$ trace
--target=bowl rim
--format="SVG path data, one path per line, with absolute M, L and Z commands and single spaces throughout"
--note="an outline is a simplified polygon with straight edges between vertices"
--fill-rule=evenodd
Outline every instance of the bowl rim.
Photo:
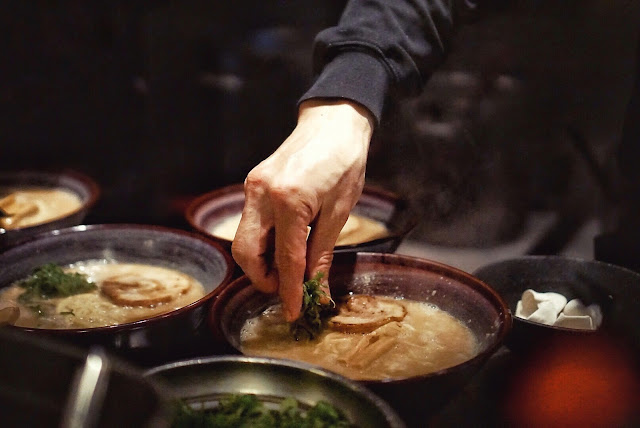
M 70 212 L 65 215 L 56 217 L 47 221 L 31 225 L 8 229 L 0 228 L 0 235 L 7 234 L 12 234 L 37 228 L 47 224 L 63 220 L 75 215 L 81 211 L 89 211 L 94 207 L 102 193 L 101 188 L 97 182 L 88 175 L 77 170 L 64 168 L 66 169 L 45 169 L 41 170 L 27 169 L 23 169 L 4 171 L 0 172 L 0 177 L 9 177 L 13 175 L 23 175 L 35 177 L 61 177 L 73 180 L 81 185 L 87 190 L 88 198 L 76 209 Z
M 354 250 L 364 245 L 371 246 L 387 242 L 392 241 L 406 235 L 418 225 L 419 217 L 417 212 L 408 199 L 396 193 L 375 184 L 368 183 L 364 185 L 361 195 L 370 196 L 390 202 L 395 206 L 400 206 L 406 208 L 408 215 L 408 220 L 406 225 L 400 229 L 383 237 L 378 238 L 360 243 L 335 246 L 335 250 Z M 216 236 L 212 234 L 195 220 L 196 214 L 205 203 L 217 197 L 241 192 L 244 196 L 244 183 L 236 183 L 221 187 L 205 193 L 198 196 L 190 202 L 184 212 L 184 216 L 186 220 L 193 229 L 199 232 L 227 245 L 231 245 L 232 241 Z
M 480 266 L 473 271 L 472 275 L 481 270 L 488 267 L 492 267 L 496 265 L 504 264 L 519 261 L 540 261 L 545 260 L 564 261 L 572 263 L 578 263 L 598 265 L 608 268 L 627 272 L 634 276 L 638 276 L 640 280 L 640 273 L 628 268 L 612 263 L 599 260 L 585 258 L 572 256 L 558 255 L 521 255 L 523 256 L 513 257 L 498 260 Z
M 405 427 L 404 421 L 399 416 L 389 403 L 388 403 L 361 383 L 316 365 L 301 361 L 281 358 L 264 357 L 241 355 L 214 355 L 205 357 L 186 359 L 171 362 L 151 368 L 142 372 L 143 377 L 148 377 L 161 376 L 163 372 L 169 371 L 177 368 L 204 365 L 223 363 L 256 364 L 262 366 L 272 366 L 272 365 L 310 372 L 316 375 L 329 379 L 333 382 L 338 382 L 352 392 L 362 396 L 368 401 L 372 402 L 376 408 L 380 409 L 387 419 L 391 427 Z
M 220 196 L 237 193 L 242 193 L 244 196 L 244 184 L 240 183 L 235 183 L 229 185 L 217 188 L 197 196 L 189 203 L 184 211 L 184 215 L 187 221 L 192 228 L 200 233 L 213 238 L 219 241 L 228 242 L 232 242 L 211 234 L 195 220 L 196 214 L 205 203 Z
M 13 329 L 31 332 L 45 332 L 52 335 L 87 334 L 111 332 L 138 328 L 148 324 L 154 324 L 173 317 L 178 316 L 194 308 L 205 304 L 209 301 L 215 300 L 222 290 L 228 286 L 233 275 L 235 266 L 230 254 L 217 242 L 199 234 L 165 226 L 129 223 L 113 223 L 107 224 L 75 225 L 71 227 L 44 232 L 36 235 L 7 250 L 0 254 L 0 260 L 17 251 L 23 251 L 25 246 L 32 246 L 45 239 L 55 239 L 60 236 L 66 236 L 86 232 L 106 230 L 130 230 L 151 231 L 180 236 L 201 242 L 214 248 L 222 255 L 226 268 L 225 275 L 216 288 L 199 299 L 189 304 L 174 310 L 132 322 L 88 328 L 62 329 L 48 329 L 16 326 L 12 325 L 6 327 Z
M 637 277 L 640 284 L 640 273 L 624 267 L 611 263 L 597 260 L 571 256 L 557 255 L 522 255 L 524 256 L 513 257 L 495 261 L 481 266 L 473 271 L 473 276 L 485 269 L 492 268 L 517 262 L 537 262 L 552 261 L 599 266 L 605 269 L 613 269 L 629 275 Z M 603 332 L 600 328 L 593 330 L 570 328 L 540 323 L 521 318 L 516 316 L 514 311 L 508 308 L 512 315 L 513 323 L 520 323 L 537 328 L 541 328 L 560 333 L 565 333 L 575 335 L 581 335 L 585 336 L 602 334 Z M 493 288 L 492 284 L 486 283 L 491 287 Z
M 397 264 L 401 262 L 416 263 L 422 266 L 435 268 L 453 275 L 455 279 L 467 286 L 471 287 L 485 298 L 490 301 L 497 311 L 501 322 L 500 326 L 494 337 L 492 344 L 471 358 L 461 363 L 436 371 L 421 375 L 406 377 L 389 378 L 373 380 L 357 380 L 367 386 L 385 384 L 392 384 L 397 385 L 405 383 L 411 383 L 439 376 L 484 362 L 496 352 L 504 343 L 512 329 L 513 323 L 512 315 L 505 300 L 489 285 L 467 272 L 444 263 L 424 258 L 392 253 L 358 252 L 354 253 L 335 254 L 336 259 L 342 257 L 348 258 L 354 257 L 365 262 L 371 262 L 380 261 L 384 263 Z M 242 275 L 231 282 L 219 294 L 209 310 L 208 319 L 208 326 L 211 333 L 216 340 L 222 340 L 237 351 L 242 352 L 231 344 L 221 328 L 219 315 L 226 303 L 238 292 L 252 285 L 247 275 Z

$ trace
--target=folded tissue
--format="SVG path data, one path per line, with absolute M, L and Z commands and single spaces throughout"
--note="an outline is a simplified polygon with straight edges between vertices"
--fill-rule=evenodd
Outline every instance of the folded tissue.
M 518 302 L 516 308 L 516 316 L 523 319 L 548 325 L 568 328 L 594 330 L 598 328 L 602 321 L 602 313 L 600 307 L 596 304 L 585 306 L 580 299 L 574 299 L 568 302 L 566 297 L 558 293 L 552 292 L 548 292 L 542 293 L 529 289 L 524 291 L 521 298 Z

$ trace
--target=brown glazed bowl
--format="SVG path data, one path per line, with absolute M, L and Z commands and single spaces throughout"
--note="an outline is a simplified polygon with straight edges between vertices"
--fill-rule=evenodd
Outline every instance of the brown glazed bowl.
M 0 355 L 0 382 L 1 388 L 0 413 L 3 427 L 86 427 L 103 428 L 119 426 L 154 428 L 170 427 L 167 409 L 170 397 L 170 389 L 156 380 L 145 378 L 140 370 L 98 348 L 84 350 L 65 343 L 12 330 L 0 329 L 0 341 L 2 348 Z
M 637 317 L 640 310 L 640 274 L 622 267 L 602 262 L 559 256 L 524 256 L 488 264 L 476 270 L 473 274 L 496 290 L 504 299 L 513 315 L 513 328 L 505 343 L 511 350 L 525 352 L 542 349 L 552 342 L 570 341 L 577 344 L 587 346 L 598 341 L 596 335 L 619 341 L 621 346 L 629 347 L 640 356 L 640 327 L 637 321 Z M 546 325 L 515 317 L 516 305 L 527 288 L 540 292 L 558 292 L 569 299 L 580 298 L 586 306 L 595 302 L 600 306 L 603 316 L 602 324 L 598 330 L 579 330 Z
M 206 319 L 212 301 L 218 293 L 230 280 L 233 268 L 231 257 L 220 245 L 197 234 L 156 226 L 124 224 L 109 224 L 105 225 L 82 225 L 46 233 L 11 248 L 0 255 L 0 289 L 31 274 L 34 268 L 50 263 L 64 265 L 85 260 L 111 259 L 119 262 L 146 263 L 174 269 L 192 276 L 203 284 L 207 294 L 195 302 L 176 310 L 139 321 L 111 326 L 81 329 L 41 329 L 10 326 L 8 328 L 40 335 L 49 336 L 83 346 L 101 345 L 118 356 L 132 360 L 137 364 L 154 365 L 175 359 L 189 350 L 200 333 L 208 331 Z
M 407 200 L 393 193 L 371 185 L 365 185 L 363 192 L 352 212 L 384 223 L 390 232 L 388 236 L 352 245 L 342 245 L 336 246 L 334 252 L 394 252 L 410 231 L 416 226 L 418 217 Z M 185 212 L 185 218 L 192 228 L 199 232 L 216 240 L 230 250 L 232 241 L 213 235 L 210 231 L 212 227 L 230 215 L 241 213 L 244 205 L 244 190 L 242 184 L 234 184 L 210 192 L 197 197 L 187 208 Z
M 49 188 L 61 188 L 72 191 L 80 197 L 82 204 L 80 208 L 73 212 L 40 224 L 6 230 L 0 227 L 0 251 L 28 238 L 47 231 L 68 227 L 81 224 L 87 214 L 97 201 L 100 194 L 100 188 L 94 180 L 83 174 L 71 170 L 59 171 L 38 171 L 22 170 L 10 172 L 0 172 L 0 188 L 20 186 L 33 186 Z
M 466 323 L 478 339 L 480 346 L 478 354 L 473 358 L 461 364 L 430 374 L 408 378 L 360 382 L 389 403 L 410 426 L 420 426 L 460 390 L 501 345 L 511 326 L 511 317 L 506 304 L 494 290 L 476 278 L 460 270 L 434 261 L 388 253 L 345 253 L 336 255 L 329 276 L 333 298 L 352 292 L 361 294 L 384 295 L 432 303 Z M 248 277 L 244 276 L 232 282 L 220 295 L 212 307 L 209 321 L 215 337 L 225 340 L 235 349 L 241 353 L 240 330 L 246 320 L 257 315 L 277 301 L 277 297 L 262 294 L 252 287 Z
M 341 376 L 305 363 L 280 359 L 228 355 L 178 361 L 148 370 L 145 374 L 153 380 L 161 381 L 171 388 L 173 397 L 198 407 L 210 408 L 216 405 L 220 399 L 233 394 L 253 394 L 267 406 L 277 403 L 288 397 L 293 397 L 299 402 L 302 409 L 310 408 L 320 400 L 324 400 L 343 412 L 345 416 L 354 426 L 372 428 L 401 428 L 405 425 L 388 404 L 362 386 Z

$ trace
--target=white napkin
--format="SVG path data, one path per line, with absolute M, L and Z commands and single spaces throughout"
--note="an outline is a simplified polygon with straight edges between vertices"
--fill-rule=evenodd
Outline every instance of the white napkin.
M 523 292 L 521 300 L 518 303 L 516 309 L 516 316 L 528 320 L 549 325 L 553 325 L 556 321 L 560 313 L 567 303 L 567 300 L 562 294 L 550 292 L 542 293 L 529 289 Z
M 569 328 L 596 330 L 602 322 L 602 315 L 599 305 L 593 304 L 586 306 L 578 299 L 574 299 L 569 301 L 556 321 L 554 325 Z
M 580 299 L 574 299 L 568 302 L 566 297 L 558 293 L 551 292 L 541 293 L 528 289 L 523 292 L 521 300 L 517 302 L 516 311 L 516 316 L 528 320 L 548 325 L 557 326 L 568 328 L 596 330 L 602 322 L 602 314 L 599 306 L 595 304 L 585 306 Z

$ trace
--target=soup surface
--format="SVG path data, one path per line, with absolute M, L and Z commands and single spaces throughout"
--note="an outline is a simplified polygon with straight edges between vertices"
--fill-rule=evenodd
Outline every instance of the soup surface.
M 136 321 L 175 310 L 196 301 L 205 295 L 205 290 L 201 283 L 192 277 L 176 270 L 153 265 L 116 263 L 95 260 L 75 263 L 65 268 L 65 272 L 85 274 L 88 280 L 97 286 L 94 290 L 66 297 L 46 298 L 35 297 L 25 301 L 19 298 L 26 290 L 16 283 L 0 291 L 0 307 L 18 307 L 20 314 L 14 325 L 23 327 L 57 329 L 89 328 L 113 325 Z
M 379 221 L 363 216 L 355 214 L 350 214 L 337 240 L 336 245 L 351 245 L 369 241 L 387 236 L 389 232 L 385 224 Z M 237 213 L 226 218 L 219 222 L 212 225 L 207 231 L 217 237 L 230 241 L 234 239 L 241 217 L 241 213 Z
M 12 216 L 0 218 L 0 227 L 7 229 L 12 229 L 40 224 L 68 215 L 82 207 L 82 199 L 72 191 L 61 188 L 50 188 L 26 187 L 24 188 L 0 188 L 0 208 Z
M 402 378 L 426 374 L 459 364 L 474 357 L 478 351 L 478 343 L 470 329 L 450 314 L 430 304 L 408 300 L 399 300 L 376 296 L 383 304 L 402 305 L 404 315 L 387 317 L 370 323 L 372 329 L 363 329 L 359 319 L 355 318 L 351 321 L 342 319 L 342 327 L 332 327 L 333 321 L 329 322 L 329 327 L 315 341 L 296 341 L 290 334 L 289 325 L 284 319 L 280 304 L 272 306 L 256 317 L 246 321 L 241 333 L 241 346 L 243 354 L 300 360 L 321 366 L 355 380 L 376 380 L 392 378 Z M 355 330 L 372 330 L 364 332 L 351 332 Z

